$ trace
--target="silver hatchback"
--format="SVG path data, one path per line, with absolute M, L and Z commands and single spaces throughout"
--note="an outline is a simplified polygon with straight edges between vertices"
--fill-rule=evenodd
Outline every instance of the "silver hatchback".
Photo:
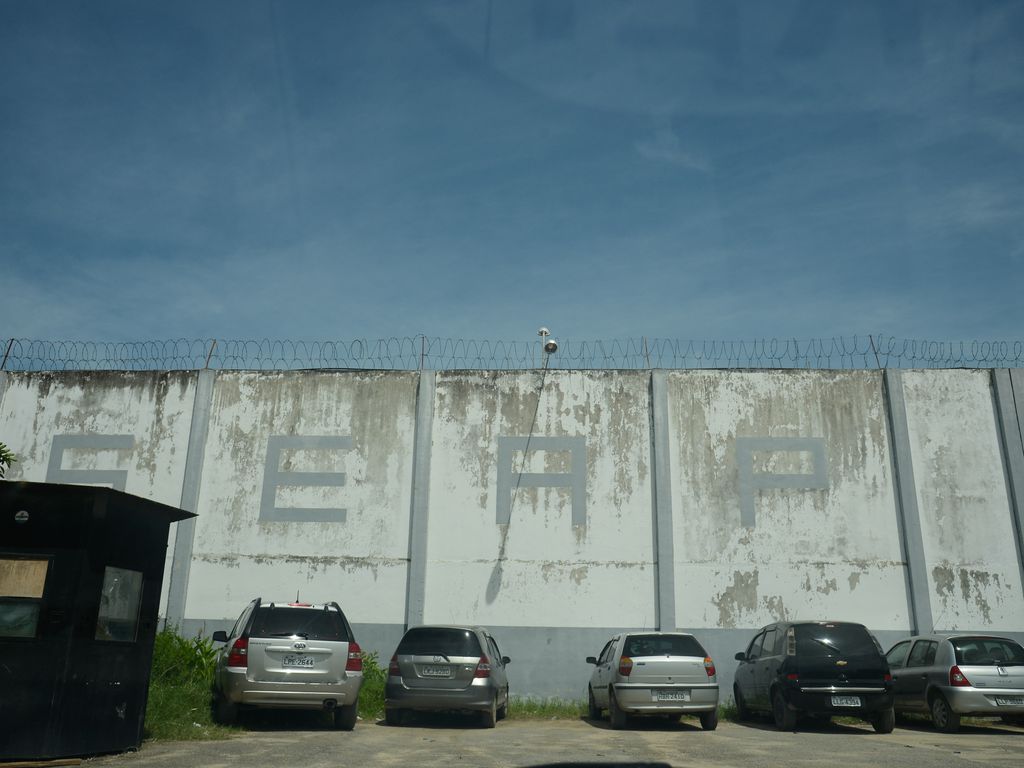
M 502 655 L 494 638 L 483 627 L 443 626 L 421 626 L 407 630 L 390 661 L 385 690 L 385 720 L 390 725 L 399 725 L 408 711 L 432 711 L 461 710 L 478 712 L 483 727 L 491 728 L 508 713 L 509 687 L 506 668 L 511 659 Z
M 978 635 L 956 634 L 915 636 L 894 645 L 886 654 L 894 681 L 895 709 L 898 713 L 929 713 L 937 730 L 951 733 L 959 730 L 961 715 L 1001 717 L 1008 722 L 1019 722 L 1024 716 L 1024 647 L 1010 638 Z
M 636 632 L 615 635 L 605 645 L 598 657 L 587 657 L 586 661 L 595 666 L 588 687 L 588 708 L 591 719 L 599 719 L 604 709 L 608 710 L 611 727 L 617 729 L 625 727 L 631 715 L 668 715 L 697 714 L 704 730 L 717 729 L 719 690 L 714 663 L 693 635 L 682 633 Z
M 236 720 L 240 707 L 307 709 L 332 711 L 335 728 L 351 731 L 357 720 L 358 695 L 363 681 L 361 649 L 355 639 L 350 625 L 338 604 L 265 603 L 258 597 L 246 607 L 230 632 L 216 631 L 211 639 L 225 644 L 217 656 L 214 685 L 215 715 L 220 722 L 230 723 Z

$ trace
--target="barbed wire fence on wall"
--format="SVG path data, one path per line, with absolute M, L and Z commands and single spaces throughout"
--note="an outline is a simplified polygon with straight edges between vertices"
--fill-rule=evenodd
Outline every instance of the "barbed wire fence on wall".
M 340 341 L 324 341 L 189 339 L 124 342 L 56 341 L 5 338 L 0 371 L 153 371 L 209 369 L 228 370 L 525 370 L 543 367 L 545 354 L 540 341 L 495 341 L 418 336 Z M 558 350 L 548 358 L 548 369 L 578 370 L 651 369 L 869 369 L 892 368 L 991 368 L 1020 367 L 1024 361 L 1024 341 L 939 341 L 904 339 L 883 334 L 802 340 L 771 338 L 743 341 L 690 341 L 647 337 L 592 341 L 560 340 Z

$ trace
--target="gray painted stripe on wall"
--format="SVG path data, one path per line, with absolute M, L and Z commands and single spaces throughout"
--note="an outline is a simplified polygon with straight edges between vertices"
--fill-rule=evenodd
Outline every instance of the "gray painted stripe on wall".
M 5 371 L 0 371 L 0 406 L 2 406 L 5 393 L 8 386 L 8 375 Z M 8 448 L 12 448 L 9 445 Z
M 929 633 L 934 628 L 927 575 L 927 563 L 924 548 L 904 392 L 901 371 L 887 368 L 884 373 L 894 464 L 894 480 L 897 492 L 897 517 L 908 567 L 909 593 L 914 634 Z
M 413 464 L 412 494 L 410 514 L 409 556 L 405 620 L 406 627 L 423 624 L 426 582 L 430 463 L 432 442 L 432 426 L 434 415 L 434 401 L 436 389 L 436 373 L 432 371 L 421 371 L 419 375 L 416 404 Z
M 997 423 L 1006 471 L 1007 487 L 1021 577 L 1024 584 L 1024 516 L 1020 507 L 1024 499 L 1024 438 L 1021 427 L 1021 412 L 1024 408 L 1024 369 L 994 369 L 992 377 L 997 415 Z
M 192 415 L 180 507 L 189 512 L 197 512 L 206 444 L 212 405 L 215 372 L 211 370 L 200 370 L 198 375 Z M 182 626 L 184 616 L 197 517 L 178 522 L 169 584 L 166 623 L 170 626 Z
M 656 602 L 658 612 L 657 623 L 662 632 L 676 629 L 673 523 L 668 392 L 667 371 L 659 370 L 651 373 L 652 446 L 653 460 L 655 553 L 657 558 Z
M 8 386 L 9 374 L 3 371 L 0 371 L 0 405 L 2 405 L 4 396 Z

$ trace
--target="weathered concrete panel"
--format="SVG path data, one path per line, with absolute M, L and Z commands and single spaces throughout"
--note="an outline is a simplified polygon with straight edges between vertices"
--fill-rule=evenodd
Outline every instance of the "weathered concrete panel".
M 932 604 L 933 619 L 938 630 L 961 630 L 1020 631 L 1024 626 L 1024 609 L 1012 516 L 994 406 L 990 371 L 947 370 L 943 371 L 906 371 L 903 377 L 908 420 Z
M 414 373 L 352 373 L 306 372 L 272 373 L 222 372 L 216 377 L 201 488 L 186 615 L 200 618 L 235 617 L 247 600 L 294 598 L 297 591 L 304 600 L 339 600 L 354 621 L 389 624 L 403 621 L 407 572 L 416 377 Z
M 436 386 L 424 611 L 426 622 L 478 622 L 490 625 L 551 626 L 606 626 L 610 612 L 625 626 L 655 626 L 655 609 L 648 375 L 616 372 L 535 372 L 438 373 Z
M 144 498 L 175 506 L 180 503 L 196 377 L 188 372 L 48 372 L 44 373 L 7 373 L 8 386 L 0 403 L 0 422 L 5 441 L 20 459 L 7 474 L 9 480 L 43 481 L 114 486 Z M 160 611 L 164 614 L 176 525 L 171 526 Z
M 787 371 L 694 371 L 669 374 L 677 622 L 680 628 L 755 627 L 777 619 L 827 617 L 857 621 L 883 629 L 903 630 L 909 626 L 905 566 L 900 547 L 885 409 L 879 372 Z

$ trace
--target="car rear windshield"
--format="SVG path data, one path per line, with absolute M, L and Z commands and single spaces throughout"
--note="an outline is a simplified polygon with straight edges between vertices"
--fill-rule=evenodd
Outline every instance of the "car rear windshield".
M 667 635 L 648 634 L 644 635 L 632 635 L 627 638 L 624 645 L 624 655 L 631 657 L 654 656 L 670 656 L 705 657 L 706 653 L 702 647 L 693 637 L 680 635 Z
M 859 624 L 824 623 L 799 625 L 795 627 L 797 656 L 813 657 L 881 655 L 881 650 L 866 628 Z
M 465 629 L 421 627 L 409 630 L 401 641 L 396 652 L 399 655 L 436 655 L 470 657 L 479 657 L 481 653 L 479 642 L 474 632 Z
M 250 632 L 250 636 L 265 637 L 279 637 L 300 636 L 310 640 L 331 641 L 348 641 L 348 637 L 344 619 L 338 611 L 312 608 L 299 608 L 262 606 L 256 610 Z
M 1016 642 L 1008 639 L 985 637 L 961 637 L 952 639 L 957 664 L 968 665 L 1019 665 L 1024 664 L 1024 648 Z

